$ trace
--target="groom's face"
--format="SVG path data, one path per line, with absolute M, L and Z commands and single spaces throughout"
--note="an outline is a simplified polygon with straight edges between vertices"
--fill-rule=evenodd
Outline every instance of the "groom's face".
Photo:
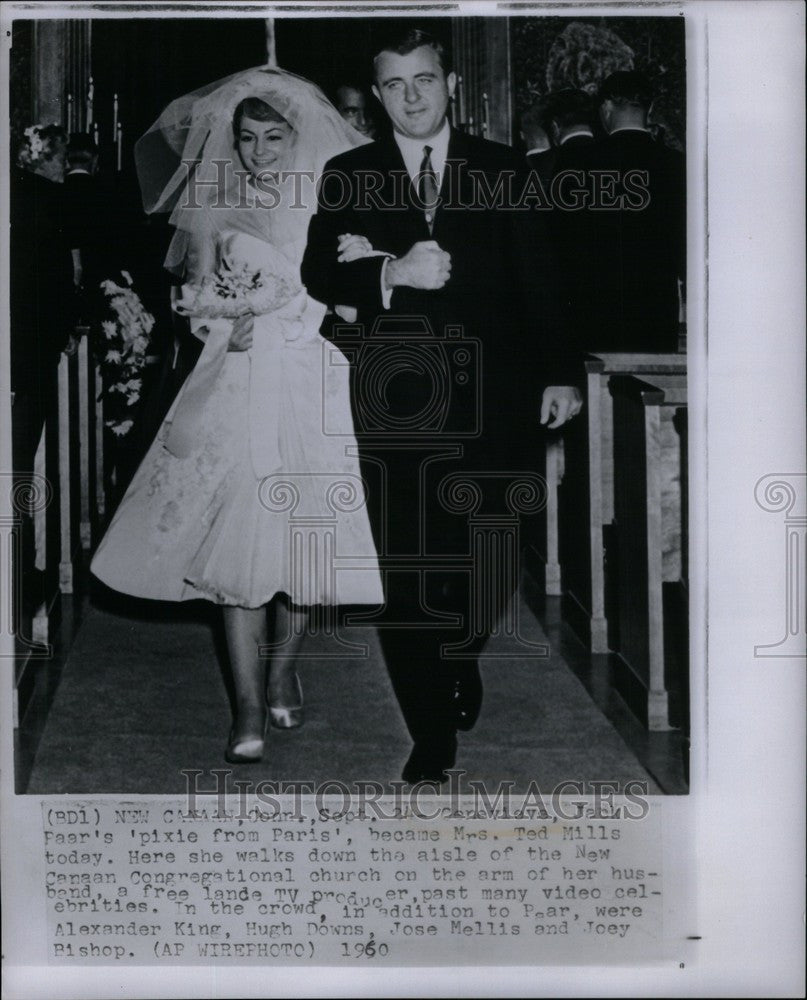
M 375 62 L 376 83 L 373 88 L 376 97 L 380 100 L 396 131 L 409 138 L 426 140 L 436 134 L 442 127 L 449 101 L 454 92 L 456 81 L 454 73 L 445 74 L 438 55 L 433 48 L 424 45 L 405 55 L 386 51 L 380 53 Z

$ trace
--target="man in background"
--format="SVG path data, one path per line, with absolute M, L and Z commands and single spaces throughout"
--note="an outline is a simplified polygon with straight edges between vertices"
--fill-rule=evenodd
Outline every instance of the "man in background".
M 548 94 L 543 103 L 545 120 L 555 148 L 553 175 L 565 169 L 577 169 L 582 165 L 585 153 L 595 142 L 594 126 L 595 108 L 593 100 L 585 91 L 573 89 L 566 89 Z
M 654 139 L 647 122 L 654 97 L 647 79 L 636 71 L 619 71 L 604 79 L 599 92 L 599 115 L 607 136 L 592 148 L 586 162 L 591 175 L 599 178 L 595 201 L 607 201 L 600 211 L 590 212 L 592 248 L 596 264 L 592 276 L 591 299 L 597 308 L 596 339 L 592 349 L 637 352 L 677 352 L 679 331 L 679 286 L 684 289 L 686 232 L 684 156 Z
M 109 255 L 113 248 L 111 240 L 105 242 L 104 234 L 110 218 L 97 175 L 98 152 L 91 135 L 84 133 L 73 133 L 67 145 L 67 164 L 63 192 L 63 224 L 65 240 L 71 254 L 74 285 L 78 292 L 80 320 L 88 323 L 98 310 L 98 286 L 102 279 L 113 275 L 116 269 L 109 261 Z
M 345 83 L 337 87 L 334 93 L 335 98 L 334 104 L 343 119 L 359 132 L 371 139 L 375 138 L 376 132 L 375 124 L 368 113 L 365 94 L 361 88 L 351 83 Z
M 538 100 L 522 114 L 520 122 L 520 136 L 527 149 L 526 158 L 529 169 L 536 171 L 541 180 L 542 184 L 546 187 L 552 179 L 556 152 L 550 139 L 546 126 L 545 108 L 543 100 Z
M 10 329 L 12 410 L 12 452 L 15 482 L 24 496 L 23 485 L 30 482 L 46 416 L 57 404 L 57 371 L 61 354 L 69 345 L 73 314 L 72 271 L 69 253 L 63 238 L 61 212 L 66 136 L 60 126 L 30 127 L 18 146 L 16 164 L 10 179 Z M 42 599 L 41 582 L 35 570 L 34 533 L 32 519 L 23 512 L 21 574 L 25 603 L 32 607 Z
M 572 210 L 564 209 L 564 202 L 576 203 L 574 192 L 587 189 L 589 178 L 587 167 L 589 155 L 595 144 L 594 119 L 596 112 L 595 102 L 585 91 L 570 88 L 550 93 L 543 101 L 543 111 L 547 130 L 553 141 L 551 169 L 547 188 L 554 200 L 554 207 L 548 218 L 558 264 L 558 280 L 566 306 L 570 331 L 582 350 L 590 350 L 596 347 L 598 316 L 597 302 L 592 297 L 591 289 L 596 280 L 597 257 L 594 253 L 591 231 L 591 209 L 588 204 L 579 204 Z

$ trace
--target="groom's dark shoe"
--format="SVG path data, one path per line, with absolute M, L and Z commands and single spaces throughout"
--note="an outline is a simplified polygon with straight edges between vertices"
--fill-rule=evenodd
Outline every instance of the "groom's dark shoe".
M 451 734 L 417 741 L 403 770 L 402 779 L 411 784 L 426 781 L 440 784 L 448 780 L 447 771 L 455 766 L 457 743 L 455 735 Z
M 473 728 L 480 714 L 483 698 L 483 687 L 478 666 L 475 660 L 473 663 L 460 669 L 457 674 L 453 691 L 452 706 L 456 728 L 461 731 L 468 731 Z

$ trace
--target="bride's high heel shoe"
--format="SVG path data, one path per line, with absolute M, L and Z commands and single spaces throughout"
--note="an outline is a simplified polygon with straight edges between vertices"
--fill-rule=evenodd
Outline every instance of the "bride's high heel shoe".
M 231 730 L 224 756 L 227 763 L 255 763 L 261 761 L 264 753 L 266 721 L 264 721 L 263 735 L 250 734 L 243 738 L 235 740 L 235 725 Z
M 232 733 L 225 752 L 225 760 L 229 763 L 255 763 L 261 761 L 264 753 L 265 739 L 257 737 L 253 737 L 233 743 Z
M 300 727 L 303 723 L 303 693 L 299 675 L 295 673 L 295 679 L 299 697 L 299 703 L 295 706 L 285 706 L 269 703 L 269 715 L 272 725 L 278 729 L 291 729 Z

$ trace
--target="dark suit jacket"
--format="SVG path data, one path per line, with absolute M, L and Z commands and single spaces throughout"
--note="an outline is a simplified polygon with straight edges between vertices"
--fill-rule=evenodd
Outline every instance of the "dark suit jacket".
M 595 137 L 581 134 L 571 137 L 556 148 L 553 164 L 553 176 L 563 170 L 584 168 L 586 161 L 586 157 L 595 143 Z
M 81 253 L 85 287 L 95 287 L 100 279 L 114 275 L 116 269 L 114 261 L 116 240 L 110 237 L 113 216 L 110 201 L 106 196 L 98 178 L 85 173 L 70 173 L 65 176 L 63 196 L 64 207 L 63 216 L 65 239 L 70 249 L 79 249 Z
M 464 439 L 467 460 L 495 467 L 508 466 L 521 445 L 533 449 L 542 388 L 550 384 L 570 384 L 576 374 L 576 358 L 568 341 L 560 307 L 545 220 L 537 211 L 509 211 L 496 205 L 495 196 L 480 205 L 479 190 L 495 193 L 497 183 L 510 180 L 517 197 L 524 179 L 524 166 L 510 148 L 452 130 L 433 234 L 429 235 L 423 212 L 415 205 L 404 163 L 393 137 L 345 153 L 328 163 L 321 186 L 319 211 L 312 220 L 301 275 L 310 295 L 327 304 L 354 305 L 366 338 L 381 318 L 387 343 L 405 347 L 405 339 L 394 336 L 395 317 L 426 317 L 435 341 L 453 337 L 456 330 L 473 345 L 470 361 L 460 364 L 455 345 L 444 356 L 449 377 L 443 379 L 444 391 L 451 395 L 451 412 L 444 425 L 444 437 L 473 423 L 472 408 L 481 403 L 481 433 L 475 440 Z M 365 235 L 376 249 L 401 257 L 417 242 L 431 239 L 452 256 L 451 279 L 440 290 L 394 289 L 389 313 L 383 310 L 381 292 L 382 258 L 372 257 L 345 264 L 337 263 L 336 243 L 343 232 Z M 422 371 L 394 378 L 386 387 L 395 413 L 414 413 L 428 393 Z M 371 173 L 377 187 L 370 198 L 356 199 L 355 192 Z M 363 391 L 354 366 L 354 403 L 361 404 Z M 414 328 L 411 322 L 399 324 L 402 330 Z M 360 411 L 357 432 L 364 433 Z
M 66 344 L 73 316 L 72 269 L 69 252 L 64 243 L 61 216 L 61 186 L 33 173 L 17 169 L 12 172 L 10 188 L 10 289 L 11 311 L 11 373 L 12 391 L 42 393 L 44 385 L 50 385 L 48 373 L 58 365 L 60 352 Z
M 527 154 L 526 158 L 528 169 L 533 170 L 539 175 L 547 191 L 554 176 L 563 169 L 577 169 L 580 162 L 580 152 L 588 149 L 595 141 L 592 136 L 578 135 L 569 139 L 560 146 L 553 146 L 543 152 Z
M 591 213 L 582 201 L 576 210 L 567 211 L 556 204 L 548 215 L 549 226 L 557 256 L 560 288 L 568 314 L 571 331 L 581 350 L 591 350 L 594 346 L 590 339 L 592 332 L 592 315 L 596 306 L 592 299 L 592 284 L 596 279 L 597 262 L 592 248 Z M 584 196 L 588 188 L 587 175 L 588 160 L 595 142 L 592 136 L 577 135 L 553 149 L 552 175 L 546 188 L 550 195 L 572 204 Z M 559 175 L 570 175 L 562 180 Z M 555 187 L 550 183 L 556 178 Z
M 592 147 L 587 164 L 589 170 L 613 172 L 620 178 L 615 188 L 617 195 L 627 190 L 622 181 L 628 171 L 643 171 L 650 200 L 639 210 L 604 211 L 591 213 L 591 237 L 595 263 L 590 300 L 597 308 L 596 327 L 591 344 L 592 349 L 635 351 L 676 351 L 678 339 L 678 278 L 685 279 L 686 223 L 684 157 L 655 140 L 648 134 L 634 129 L 614 133 Z
M 547 188 L 554 174 L 556 157 L 558 152 L 557 147 L 552 146 L 543 152 L 538 152 L 528 153 L 526 157 L 527 166 L 529 170 L 534 170 L 539 176 L 545 188 Z

